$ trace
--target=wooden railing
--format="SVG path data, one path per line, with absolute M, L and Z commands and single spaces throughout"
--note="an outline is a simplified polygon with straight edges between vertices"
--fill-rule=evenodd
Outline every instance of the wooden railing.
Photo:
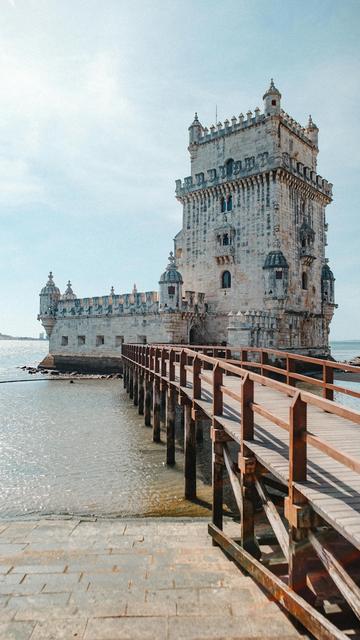
M 358 375 L 360 380 L 360 367 L 327 359 L 311 357 L 281 350 L 252 347 L 233 347 L 190 345 L 191 350 L 216 358 L 220 358 L 249 370 L 257 371 L 266 376 L 278 377 L 291 386 L 296 386 L 297 382 L 305 383 L 314 389 L 317 394 L 320 390 L 322 397 L 333 401 L 335 392 L 360 399 L 360 392 L 334 383 L 337 373 Z M 171 348 L 181 350 L 185 345 L 175 345 Z M 160 348 L 166 345 L 159 345 Z
M 141 403 L 145 406 L 145 423 L 150 424 L 152 406 L 153 440 L 160 441 L 160 392 L 164 390 L 169 400 L 166 417 L 167 461 L 174 462 L 174 392 L 184 410 L 185 474 L 185 497 L 196 497 L 196 455 L 195 422 L 203 416 L 211 420 L 211 436 L 213 443 L 212 469 L 213 515 L 210 533 L 219 544 L 238 561 L 296 616 L 318 638 L 345 638 L 343 634 L 316 613 L 298 596 L 306 590 L 306 559 L 304 555 L 304 539 L 308 540 L 322 562 L 330 564 L 330 576 L 336 573 L 337 585 L 356 615 L 360 616 L 360 590 L 348 575 L 343 573 L 336 560 L 328 553 L 324 555 L 315 533 L 317 524 L 333 526 L 323 513 L 320 520 L 315 506 L 308 503 L 305 487 L 308 475 L 308 453 L 311 446 L 356 474 L 360 474 L 360 460 L 316 434 L 309 416 L 322 416 L 326 425 L 330 416 L 340 418 L 340 427 L 350 423 L 360 426 L 360 412 L 348 408 L 333 400 L 334 391 L 360 397 L 358 393 L 334 384 L 334 371 L 339 370 L 359 373 L 356 367 L 276 350 L 252 348 L 234 348 L 215 346 L 123 345 L 124 381 L 131 395 L 143 388 Z M 288 530 L 266 490 L 267 476 L 273 468 L 263 460 L 258 461 L 254 453 L 256 420 L 260 418 L 287 433 L 288 455 L 288 472 L 281 481 L 285 486 L 284 514 L 288 524 Z M 275 576 L 270 577 L 258 559 L 260 554 L 255 534 L 255 492 L 260 500 L 288 565 L 288 583 L 291 591 Z M 223 472 L 225 468 L 241 515 L 241 548 L 223 533 Z M 286 399 L 288 410 L 287 420 L 258 399 L 262 388 Z M 232 440 L 240 446 L 237 462 L 232 459 L 228 444 Z M 322 397 L 297 386 L 300 382 L 322 389 Z M 321 374 L 320 380 L 305 372 L 310 365 Z M 153 400 L 143 400 L 147 393 L 150 380 Z M 239 386 L 233 384 L 234 378 L 239 380 Z

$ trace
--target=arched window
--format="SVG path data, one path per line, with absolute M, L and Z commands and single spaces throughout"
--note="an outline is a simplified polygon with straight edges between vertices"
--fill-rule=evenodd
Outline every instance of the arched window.
M 233 173 L 233 167 L 234 163 L 233 159 L 229 159 L 226 163 L 226 174 L 228 178 L 232 177 Z
M 231 288 L 231 275 L 229 271 L 225 271 L 222 273 L 221 280 L 221 285 L 223 289 Z
M 229 236 L 226 232 L 223 236 L 223 246 L 228 246 L 229 244 Z
M 232 195 L 228 196 L 227 201 L 227 211 L 231 211 L 232 209 L 232 196 L 230 196 Z
M 221 200 L 221 212 L 226 212 L 226 205 L 227 205 L 225 197 L 222 197 Z
M 303 272 L 302 275 L 302 288 L 303 290 L 307 290 L 308 288 L 308 277 L 306 272 Z

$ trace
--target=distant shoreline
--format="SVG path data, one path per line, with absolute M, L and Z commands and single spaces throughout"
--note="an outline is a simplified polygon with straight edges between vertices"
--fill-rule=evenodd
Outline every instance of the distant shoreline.
M 46 341 L 48 340 L 39 338 L 31 337 L 17 337 L 0 334 L 0 340 L 7 341 L 13 341 L 11 340 L 20 341 L 31 341 L 48 342 Z

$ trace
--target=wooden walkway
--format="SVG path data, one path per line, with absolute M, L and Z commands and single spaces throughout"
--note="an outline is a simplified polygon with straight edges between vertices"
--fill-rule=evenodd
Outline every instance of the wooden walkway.
M 355 368 L 272 350 L 154 346 L 126 345 L 123 349 L 124 383 L 148 423 L 152 422 L 154 441 L 160 439 L 160 403 L 162 394 L 167 400 L 166 426 L 167 440 L 167 461 L 171 463 L 174 457 L 174 402 L 178 401 L 184 413 L 185 449 L 185 496 L 191 498 L 196 497 L 196 423 L 205 418 L 211 420 L 213 505 L 213 521 L 208 529 L 214 540 L 253 576 L 318 638 L 346 638 L 345 631 L 360 633 L 360 418 L 360 414 L 333 401 L 334 391 L 360 397 L 357 393 L 334 384 L 334 372 L 337 367 L 350 371 Z M 284 559 L 271 567 L 265 563 L 256 530 L 256 510 L 260 501 Z M 241 517 L 238 540 L 224 534 L 222 509 L 224 472 L 227 473 Z M 345 626 L 335 625 L 327 615 L 328 603 L 339 602 Z M 322 391 L 322 396 L 299 389 L 295 385 L 304 383 Z M 322 375 L 315 379 L 304 372 L 310 365 Z M 274 489 L 278 499 L 271 498 L 270 491 Z M 319 583 L 323 593 L 319 600 Z

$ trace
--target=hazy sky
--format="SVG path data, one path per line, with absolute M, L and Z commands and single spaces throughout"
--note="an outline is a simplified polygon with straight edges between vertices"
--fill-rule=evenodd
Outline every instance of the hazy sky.
M 206 127 L 214 122 L 216 103 L 220 121 L 262 105 L 262 96 L 272 76 L 283 95 L 282 107 L 304 125 L 310 112 L 320 131 L 319 173 L 334 184 L 334 202 L 328 208 L 328 257 L 336 278 L 336 295 L 339 306 L 332 325 L 332 339 L 360 338 L 359 128 L 360 112 L 359 68 L 360 38 L 360 0 L 268 0 L 264 1 L 200 0 L 0 0 L 0 333 L 37 335 L 42 326 L 36 320 L 39 293 L 51 268 L 62 292 L 69 277 L 78 296 L 103 295 L 114 285 L 116 292 L 128 292 L 135 281 L 139 290 L 157 289 L 159 276 L 165 266 L 172 239 L 181 226 L 181 207 L 174 197 L 174 180 L 189 175 L 188 131 L 195 109 Z

